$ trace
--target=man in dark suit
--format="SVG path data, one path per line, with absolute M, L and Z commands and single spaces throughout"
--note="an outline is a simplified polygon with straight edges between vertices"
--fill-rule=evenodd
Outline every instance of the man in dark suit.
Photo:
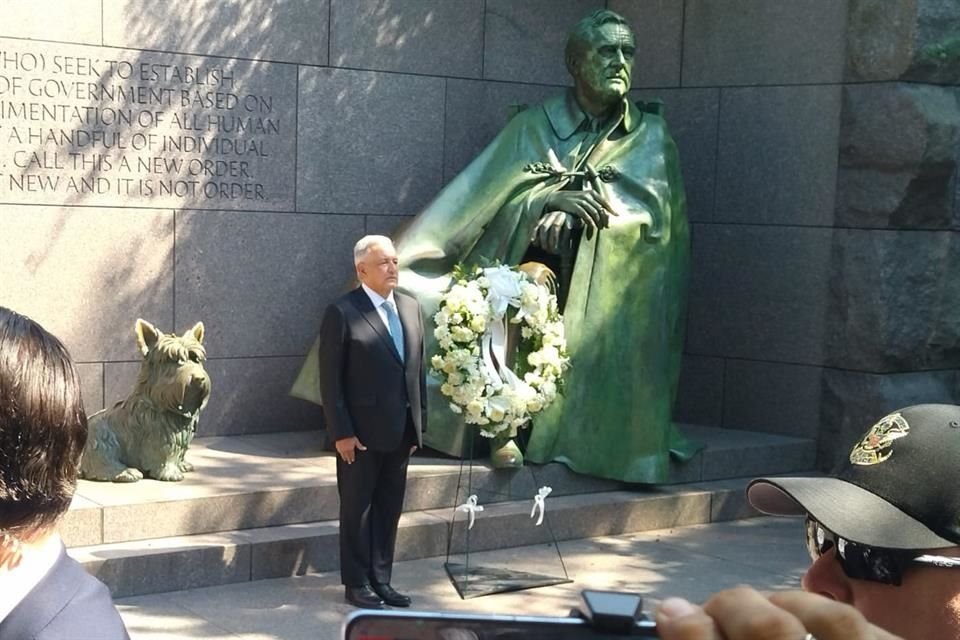
M 340 497 L 340 565 L 346 600 L 361 608 L 380 608 L 385 604 L 401 607 L 410 606 L 410 598 L 395 591 L 390 583 L 397 528 L 402 509 L 409 457 L 421 443 L 426 420 L 425 373 L 423 365 L 423 330 L 419 305 L 414 298 L 395 291 L 398 281 L 398 259 L 391 240 L 383 236 L 365 236 L 354 247 L 354 262 L 361 285 L 332 303 L 325 312 L 320 332 L 319 361 L 320 387 L 328 434 L 336 443 L 338 488 Z
M 77 484 L 80 457 L 87 437 L 87 425 L 77 373 L 63 344 L 31 319 L 0 306 L 0 640 L 64 640 L 82 638 L 105 640 L 130 640 L 106 587 L 68 556 L 57 532 L 57 523 L 69 507 Z

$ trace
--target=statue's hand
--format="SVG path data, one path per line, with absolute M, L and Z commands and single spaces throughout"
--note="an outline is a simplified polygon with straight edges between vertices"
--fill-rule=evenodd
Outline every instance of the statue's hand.
M 552 211 L 541 216 L 533 232 L 532 243 L 546 251 L 558 255 L 562 249 L 571 246 L 573 230 L 580 228 L 581 224 L 579 219 L 574 215 L 560 211 Z
M 593 232 L 597 229 L 609 227 L 609 217 L 617 215 L 607 200 L 599 193 L 595 191 L 573 190 L 560 190 L 547 197 L 544 208 L 545 213 L 559 211 L 576 216 L 584 225 L 588 239 L 592 237 Z

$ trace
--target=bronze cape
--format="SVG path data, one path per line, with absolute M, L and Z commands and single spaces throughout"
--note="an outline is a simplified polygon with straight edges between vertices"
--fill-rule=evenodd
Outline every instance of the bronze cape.
M 476 264 L 485 259 L 516 265 L 523 259 L 548 194 L 573 186 L 600 190 L 620 215 L 611 217 L 610 226 L 579 242 L 563 318 L 573 367 L 567 372 L 564 395 L 535 419 L 526 457 L 533 462 L 561 461 L 579 473 L 631 482 L 661 482 L 668 479 L 670 454 L 686 460 L 700 448 L 678 432 L 670 419 L 681 359 L 689 256 L 689 232 L 676 148 L 663 119 L 625 100 L 618 116 L 596 133 L 589 132 L 589 122 L 570 92 L 517 114 L 480 155 L 445 188 L 396 241 L 401 267 L 400 286 L 420 300 L 425 318 L 427 359 L 437 351 L 431 321 L 455 263 Z M 449 409 L 449 401 L 440 394 L 437 379 L 428 378 L 429 431 L 425 435 L 426 445 L 457 456 L 469 455 L 475 430 Z M 590 177 L 554 175 L 524 169 L 532 163 L 546 163 L 570 171 L 592 168 Z

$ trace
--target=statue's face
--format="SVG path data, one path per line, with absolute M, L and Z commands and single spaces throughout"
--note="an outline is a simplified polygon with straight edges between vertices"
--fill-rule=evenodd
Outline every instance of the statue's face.
M 591 46 L 575 64 L 574 73 L 574 80 L 581 93 L 593 103 L 607 107 L 619 102 L 630 89 L 635 50 L 635 40 L 630 30 L 623 24 L 604 24 L 593 32 L 591 39 Z

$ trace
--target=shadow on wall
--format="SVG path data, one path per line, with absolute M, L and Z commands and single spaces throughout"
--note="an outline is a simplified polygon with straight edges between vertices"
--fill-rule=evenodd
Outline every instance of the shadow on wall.
M 296 66 L 179 54 L 10 40 L 4 47 L 20 55 L 23 86 L 36 88 L 4 115 L 3 139 L 8 145 L 3 199 L 9 203 L 0 219 L 5 254 L 12 259 L 0 268 L 8 276 L 0 287 L 4 303 L 33 316 L 64 338 L 82 369 L 91 412 L 101 404 L 98 388 L 115 373 L 135 372 L 138 355 L 133 334 L 134 319 L 142 316 L 165 331 L 183 331 L 199 319 L 222 324 L 221 318 L 197 317 L 197 310 L 174 305 L 176 287 L 202 289 L 213 284 L 205 273 L 204 247 L 191 246 L 185 209 L 293 211 L 294 173 L 277 160 L 292 157 L 295 146 Z M 128 26 L 127 43 L 159 43 L 175 39 L 177 48 L 189 51 L 228 51 L 237 31 L 244 33 L 244 56 L 266 57 L 271 22 L 236 4 L 193 2 L 170 9 L 169 4 L 127 5 L 118 19 Z M 232 405 L 240 398 L 260 395 L 257 385 L 232 393 L 222 384 L 215 403 Z M 175 265 L 187 257 L 201 268 L 181 282 Z M 109 404 L 125 395 L 134 382 L 131 376 L 105 398 Z M 219 229 L 229 245 L 230 224 L 226 217 Z M 213 357 L 237 356 L 228 349 L 217 349 Z M 200 256 L 184 256 L 183 247 L 195 249 Z M 209 260 L 226 257 L 212 251 Z M 286 50 L 296 52 L 299 46 L 293 42 Z M 230 406 L 220 412 L 232 418 Z M 297 252 L 299 261 L 312 258 Z M 301 282 L 306 292 L 313 283 Z

